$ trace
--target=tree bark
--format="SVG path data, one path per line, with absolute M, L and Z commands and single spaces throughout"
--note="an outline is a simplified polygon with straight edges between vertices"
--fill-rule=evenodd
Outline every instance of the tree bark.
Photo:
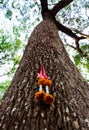
M 88 130 L 89 128 L 89 85 L 85 81 L 79 72 L 70 59 L 58 34 L 57 28 L 53 21 L 49 18 L 45 18 L 34 30 L 29 40 L 27 45 L 23 56 L 19 66 L 14 77 L 10 86 L 4 96 L 2 102 L 0 106 L 0 130 Z M 55 98 L 54 103 L 51 105 L 46 105 L 42 104 L 34 98 L 34 94 L 38 91 L 37 82 L 37 74 L 40 70 L 40 65 L 44 64 L 47 74 L 52 80 L 53 82 L 50 92 Z

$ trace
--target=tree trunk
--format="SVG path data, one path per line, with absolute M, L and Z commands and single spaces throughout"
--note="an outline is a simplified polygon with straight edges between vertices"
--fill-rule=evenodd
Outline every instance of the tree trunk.
M 0 106 L 0 130 L 89 130 L 89 86 L 82 77 L 81 75 L 70 59 L 67 53 L 61 40 L 60 40 L 56 26 L 52 20 L 48 18 L 47 18 L 36 27 L 33 32 L 26 47 L 23 57 L 18 68 L 10 86 L 4 96 L 2 102 Z M 44 64 L 47 74 L 52 80 L 53 82 L 52 86 L 49 93 L 53 95 L 55 99 L 52 105 L 45 105 L 36 100 L 34 97 L 35 92 L 38 92 L 37 79 L 37 73 L 39 73 L 40 69 L 40 65 Z

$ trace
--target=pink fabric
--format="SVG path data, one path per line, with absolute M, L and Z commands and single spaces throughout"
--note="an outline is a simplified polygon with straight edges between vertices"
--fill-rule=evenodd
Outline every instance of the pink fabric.
M 37 74 L 37 78 L 44 78 L 49 79 L 49 78 L 46 74 L 44 67 L 44 65 L 41 65 L 40 71 L 41 72 Z

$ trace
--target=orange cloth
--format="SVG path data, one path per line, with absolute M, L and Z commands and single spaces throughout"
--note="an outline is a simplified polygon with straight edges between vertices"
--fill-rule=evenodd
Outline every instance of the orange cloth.
M 45 92 L 43 91 L 39 91 L 41 92 L 36 92 L 35 95 L 35 99 L 40 100 L 40 101 L 44 99 L 43 98 L 45 94 Z
M 46 86 L 46 85 L 50 87 L 52 85 L 52 81 L 48 79 L 44 78 L 39 78 L 38 81 L 38 85 L 40 85 L 40 84 L 44 86 Z
M 43 103 L 47 105 L 51 105 L 54 101 L 54 97 L 50 94 L 47 94 L 43 91 L 39 91 L 41 92 L 36 92 L 35 95 L 35 99 L 39 100 L 37 101 L 42 101 Z
M 54 97 L 50 94 L 45 94 L 43 100 L 45 104 L 50 105 L 54 102 Z

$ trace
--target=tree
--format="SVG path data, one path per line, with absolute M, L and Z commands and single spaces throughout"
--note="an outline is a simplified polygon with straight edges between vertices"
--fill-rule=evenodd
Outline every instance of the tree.
M 24 53 L 14 77 L 8 89 L 3 98 L 2 102 L 0 106 L 0 129 L 3 130 L 43 130 L 43 129 L 48 130 L 88 130 L 89 128 L 89 97 L 88 99 L 89 91 L 89 86 L 87 82 L 85 82 L 85 81 L 79 72 L 70 59 L 58 34 L 58 30 L 60 30 L 69 35 L 75 39 L 76 47 L 79 52 L 83 54 L 80 48 L 79 47 L 79 40 L 86 38 L 83 36 L 78 36 L 69 29 L 58 22 L 55 17 L 59 10 L 63 8 L 72 2 L 74 0 L 60 1 L 50 10 L 48 8 L 47 0 L 43 1 L 44 0 L 39 0 L 41 1 L 42 13 L 43 20 L 34 30 L 29 40 Z M 36 92 L 38 92 L 37 79 L 37 74 L 40 70 L 40 65 L 44 64 L 46 71 L 47 75 L 52 79 L 52 86 L 50 89 L 50 94 L 55 98 L 53 103 L 50 105 L 44 104 L 34 98 Z

